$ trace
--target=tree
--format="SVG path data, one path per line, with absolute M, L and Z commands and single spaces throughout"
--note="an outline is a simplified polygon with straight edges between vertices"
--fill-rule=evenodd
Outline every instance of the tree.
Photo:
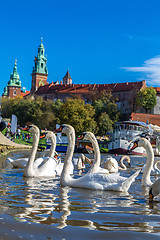
M 136 104 L 139 106 L 144 108 L 147 114 L 148 110 L 150 110 L 155 106 L 157 102 L 156 97 L 156 90 L 152 87 L 147 87 L 143 89 L 137 93 Z
M 118 121 L 119 119 L 120 114 L 117 108 L 117 106 L 115 102 L 115 100 L 112 95 L 111 92 L 102 91 L 93 102 L 92 105 L 95 109 L 95 121 L 97 122 L 98 128 L 98 134 L 100 135 L 105 134 L 105 132 L 109 130 L 112 129 L 112 124 Z M 105 117 L 107 122 L 105 124 Z M 105 127 L 107 124 L 108 126 L 109 127 Z M 102 123 L 102 121 L 104 125 L 103 127 Z M 109 128 L 110 126 L 110 129 Z M 105 130 L 106 129 L 108 130 Z
M 40 129 L 49 128 L 53 128 L 54 121 L 55 119 L 55 115 L 51 108 L 50 102 L 45 101 L 41 98 L 35 99 L 37 100 L 18 98 L 20 97 L 13 99 L 6 99 L 2 101 L 2 117 L 6 117 L 11 118 L 12 114 L 14 114 L 17 116 L 18 122 L 21 126 L 24 126 L 27 122 L 31 122 L 37 125 Z
M 94 117 L 95 111 L 93 107 L 89 104 L 85 104 L 84 100 L 80 99 L 75 99 L 67 98 L 65 102 L 61 105 L 59 113 L 60 123 L 61 124 L 68 124 L 72 125 L 75 129 L 76 135 L 78 135 L 84 131 L 91 131 L 94 133 L 96 133 L 97 129 L 97 125 L 95 121 L 94 122 Z
M 113 122 L 110 118 L 108 114 L 105 112 L 104 112 L 99 116 L 98 120 L 98 124 L 99 130 L 98 132 L 100 136 L 107 134 L 105 133 L 112 129 Z

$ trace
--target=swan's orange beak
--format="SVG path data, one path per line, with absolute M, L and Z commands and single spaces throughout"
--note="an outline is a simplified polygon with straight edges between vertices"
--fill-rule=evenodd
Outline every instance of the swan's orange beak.
M 84 138 L 84 134 L 83 134 L 76 139 L 79 140 L 80 140 Z
M 45 138 L 46 135 L 44 133 L 41 137 L 40 135 L 40 139 L 43 138 Z
M 62 132 L 63 127 L 61 126 L 54 131 L 56 132 Z
M 137 147 L 138 147 L 138 143 L 139 142 L 135 141 L 133 146 L 132 147 L 129 151 L 129 152 L 133 150 Z
M 29 130 L 29 126 L 27 126 L 27 127 L 22 129 L 22 130 L 27 131 Z

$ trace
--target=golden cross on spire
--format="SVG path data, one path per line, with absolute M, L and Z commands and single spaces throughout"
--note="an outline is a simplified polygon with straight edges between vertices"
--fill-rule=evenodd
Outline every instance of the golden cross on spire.
M 41 37 L 41 42 L 43 42 L 43 37 Z
M 15 65 L 17 65 L 17 59 L 15 59 Z

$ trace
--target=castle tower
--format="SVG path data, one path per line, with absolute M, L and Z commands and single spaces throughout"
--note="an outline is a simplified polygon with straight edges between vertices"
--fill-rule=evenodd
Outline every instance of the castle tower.
M 63 84 L 72 84 L 72 79 L 70 75 L 68 69 L 67 72 L 63 79 Z
M 19 74 L 17 72 L 17 60 L 15 60 L 14 69 L 13 67 L 13 72 L 10 76 L 10 80 L 8 82 L 7 87 L 4 88 L 3 98 L 4 97 L 14 98 L 21 95 L 21 81 L 19 79 Z
M 41 38 L 41 43 L 39 47 L 38 48 L 38 54 L 34 61 L 35 62 L 35 66 L 33 68 L 32 75 L 32 79 L 31 94 L 33 94 L 39 87 L 47 84 L 48 71 L 46 66 L 47 60 L 46 56 L 45 55 L 45 49 Z

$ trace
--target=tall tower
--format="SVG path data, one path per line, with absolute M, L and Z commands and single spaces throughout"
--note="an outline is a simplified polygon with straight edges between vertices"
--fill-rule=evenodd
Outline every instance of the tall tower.
M 42 42 L 43 41 L 41 38 L 41 43 L 39 47 L 38 48 L 38 54 L 34 61 L 35 62 L 35 66 L 33 67 L 32 76 L 32 80 L 31 93 L 33 94 L 39 87 L 47 84 L 48 71 L 46 66 L 47 60 L 46 56 L 45 55 L 45 50 L 44 46 Z
M 67 70 L 67 72 L 63 79 L 63 84 L 72 84 L 72 79 L 69 73 L 69 70 Z
M 19 79 L 19 74 L 17 72 L 17 60 L 15 60 L 14 69 L 13 67 L 13 72 L 10 76 L 10 80 L 8 82 L 7 87 L 4 88 L 3 98 L 4 97 L 14 98 L 21 95 L 21 81 Z

